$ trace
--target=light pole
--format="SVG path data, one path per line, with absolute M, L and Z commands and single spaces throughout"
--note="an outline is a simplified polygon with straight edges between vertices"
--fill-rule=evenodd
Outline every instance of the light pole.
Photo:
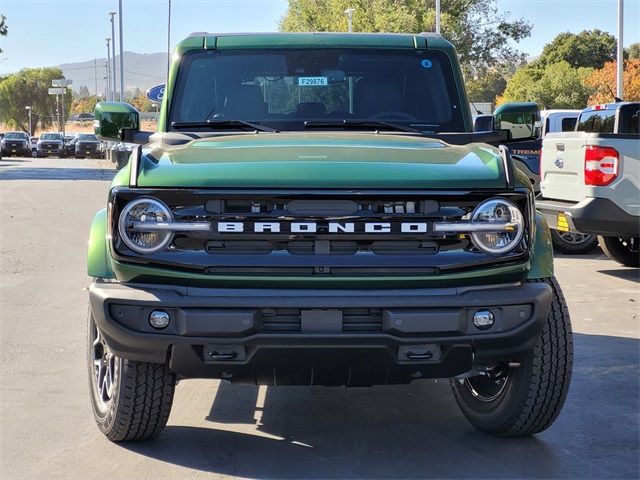
M 623 0 L 618 0 L 617 9 L 617 27 L 618 31 L 617 40 L 617 87 L 616 96 L 621 99 L 623 98 L 623 73 L 624 69 L 623 46 L 623 29 L 624 9 Z
M 441 34 L 441 21 L 440 23 L 441 17 L 441 0 L 436 0 L 436 10 L 435 29 L 437 34 Z
M 347 17 L 348 23 L 348 31 L 351 32 L 353 31 L 352 24 L 352 20 L 355 9 L 353 8 L 347 8 L 344 13 Z
M 112 44 L 113 71 L 112 80 L 113 78 L 113 96 L 112 101 L 116 100 L 115 99 L 115 93 L 117 89 L 116 86 L 116 74 L 115 51 L 115 30 L 114 17 L 116 14 L 116 12 L 109 12 L 111 25 L 113 43 Z
M 107 71 L 106 90 L 106 94 L 105 101 L 112 101 L 114 100 L 113 96 L 115 95 L 115 90 L 112 95 L 110 90 L 111 74 L 111 69 L 110 46 L 111 38 L 106 38 L 107 54 Z M 115 80 L 114 82 L 114 88 L 115 86 Z M 115 58 L 114 63 L 115 65 Z
M 353 100 L 354 92 L 354 87 L 353 76 L 349 76 L 348 80 L 349 98 L 349 113 L 352 114 L 354 113 L 354 98 Z M 348 31 L 351 32 L 353 31 L 352 21 L 355 10 L 354 8 L 347 8 L 344 12 L 347 17 L 348 23 Z
M 33 136 L 32 121 L 32 107 L 30 106 L 25 106 L 25 108 L 28 112 L 29 124 L 29 135 L 30 137 Z
M 123 50 L 123 25 L 122 4 L 122 0 L 119 0 L 119 33 L 120 67 L 120 89 L 119 96 L 120 102 L 124 102 L 124 73 Z M 114 61 L 115 64 L 115 58 Z

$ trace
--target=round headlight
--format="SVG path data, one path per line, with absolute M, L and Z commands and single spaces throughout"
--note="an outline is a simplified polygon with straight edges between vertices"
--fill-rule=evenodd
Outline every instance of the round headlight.
M 490 199 L 478 205 L 472 214 L 471 219 L 473 223 L 481 224 L 486 223 L 490 224 L 493 223 L 501 224 L 499 230 L 486 232 L 478 231 L 471 234 L 472 241 L 477 248 L 487 253 L 494 255 L 503 254 L 512 250 L 518 245 L 524 234 L 524 222 L 522 214 L 516 205 L 505 199 Z
M 144 223 L 152 224 L 160 222 L 164 222 L 173 221 L 173 217 L 171 212 L 168 207 L 161 202 L 151 198 L 140 198 L 131 202 L 125 206 L 120 215 L 118 222 L 118 229 L 120 236 L 126 245 L 133 250 L 140 253 L 153 253 L 161 250 L 167 246 L 171 241 L 173 234 L 172 232 L 153 230 L 154 229 L 144 230 Z

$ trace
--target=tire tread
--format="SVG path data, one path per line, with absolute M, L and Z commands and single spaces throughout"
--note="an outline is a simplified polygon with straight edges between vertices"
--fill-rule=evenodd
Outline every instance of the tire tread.
M 112 441 L 146 440 L 157 436 L 162 430 L 166 424 L 171 410 L 175 386 L 175 376 L 166 364 L 159 364 L 133 361 L 124 359 L 121 375 L 123 390 L 114 425 L 107 437 Z

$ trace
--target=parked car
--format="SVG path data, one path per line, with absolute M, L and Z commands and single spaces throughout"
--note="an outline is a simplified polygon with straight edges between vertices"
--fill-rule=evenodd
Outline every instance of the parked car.
M 79 133 L 74 140 L 74 154 L 76 158 L 84 158 L 88 157 L 93 158 L 102 158 L 103 155 L 100 147 L 101 143 L 94 134 Z
M 78 134 L 74 133 L 68 133 L 64 135 L 64 140 L 65 154 L 69 157 L 74 155 L 75 151 L 75 144 L 77 137 Z
M 31 136 L 30 138 L 31 156 L 35 158 L 36 156 L 37 158 L 37 143 L 39 138 L 35 136 Z
M 0 149 L 1 155 L 9 157 L 14 156 L 30 156 L 31 152 L 29 139 L 29 135 L 27 133 L 19 131 L 12 131 L 8 132 L 5 132 L 4 136 L 0 142 Z
M 568 310 L 554 273 L 549 231 L 541 214 L 535 213 L 533 187 L 502 145 L 507 137 L 497 132 L 474 133 L 463 81 L 456 50 L 437 34 L 196 34 L 178 45 L 168 89 L 167 118 L 155 135 L 139 131 L 139 112 L 125 103 L 99 103 L 95 112 L 96 135 L 102 140 L 138 143 L 129 158 L 126 174 L 116 175 L 108 195 L 108 205 L 94 216 L 89 239 L 88 274 L 95 279 L 89 289 L 87 365 L 94 416 L 99 429 L 112 441 L 144 440 L 159 434 L 169 418 L 177 378 L 216 378 L 242 384 L 363 386 L 406 383 L 425 378 L 450 378 L 454 396 L 464 416 L 479 429 L 500 436 L 532 435 L 547 429 L 558 416 L 567 394 L 572 370 L 572 336 Z
M 580 110 L 543 110 L 538 113 L 539 109 L 538 105 L 534 103 L 508 103 L 498 107 L 494 113 L 493 120 L 495 128 L 508 129 L 515 140 L 523 131 L 527 134 L 532 131 L 535 136 L 523 140 L 511 142 L 509 147 L 518 167 L 529 177 L 537 194 L 540 194 L 540 156 L 542 145 L 542 140 L 547 133 L 573 130 Z M 554 250 L 566 254 L 580 254 L 587 253 L 595 248 L 598 242 L 596 236 L 577 232 L 562 232 L 552 229 L 551 233 Z M 476 118 L 476 128 L 489 128 L 489 119 L 484 115 Z
M 70 120 L 76 122 L 93 121 L 94 117 L 95 116 L 91 113 L 79 113 L 81 114 L 74 115 Z
M 53 132 L 49 132 L 41 135 L 37 144 L 37 157 L 59 156 L 60 158 L 67 157 L 64 144 L 64 138 L 61 133 Z
M 600 246 L 609 257 L 625 266 L 638 267 L 640 262 L 640 201 L 640 135 L 638 119 L 640 112 L 640 102 L 620 102 L 594 106 L 581 112 L 574 132 L 550 133 L 543 139 L 541 197 L 537 203 L 537 208 L 544 213 L 551 227 L 559 231 L 588 233 L 599 236 Z

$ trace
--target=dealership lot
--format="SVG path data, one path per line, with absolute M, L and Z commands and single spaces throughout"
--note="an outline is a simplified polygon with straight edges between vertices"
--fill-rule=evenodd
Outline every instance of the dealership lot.
M 209 380 L 189 380 L 178 385 L 173 412 L 164 434 L 156 441 L 140 444 L 111 444 L 100 434 L 91 417 L 85 361 L 85 324 L 87 305 L 85 259 L 89 225 L 94 212 L 105 206 L 108 183 L 115 173 L 105 161 L 16 158 L 0 161 L 0 446 L 1 478 L 86 478 L 89 474 L 111 478 L 205 478 L 214 477 L 275 478 L 637 478 L 639 470 L 639 402 L 640 308 L 638 270 L 621 268 L 598 251 L 582 257 L 557 257 L 556 267 L 572 316 L 575 338 L 575 372 L 566 405 L 557 422 L 547 431 L 533 438 L 497 439 L 478 432 L 458 413 L 447 381 L 423 381 L 407 386 L 364 389 L 238 387 Z

